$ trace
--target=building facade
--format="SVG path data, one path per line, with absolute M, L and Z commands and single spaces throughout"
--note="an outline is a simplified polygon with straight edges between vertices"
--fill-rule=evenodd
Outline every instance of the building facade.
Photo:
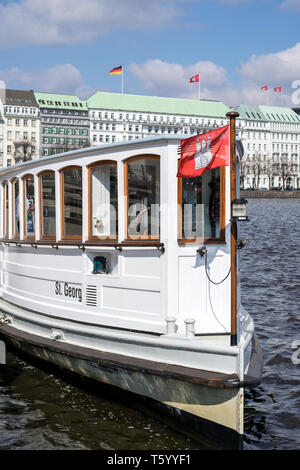
M 0 114 L 0 167 L 3 166 L 3 149 L 4 131 L 4 120 L 1 113 Z
M 287 189 L 300 189 L 300 117 L 293 109 L 286 107 L 264 106 L 251 106 L 241 105 L 236 108 L 240 115 L 237 125 L 238 134 L 242 141 L 244 146 L 245 153 L 241 167 L 241 186 L 245 188 L 270 189 L 270 188 Z
M 40 137 L 41 157 L 55 154 L 89 146 L 89 122 L 88 109 L 86 103 L 73 95 L 35 92 L 35 96 L 40 109 L 41 127 Z
M 87 100 L 90 123 L 90 145 L 98 145 L 107 143 L 134 140 L 159 134 L 180 135 L 191 135 L 199 133 L 206 129 L 223 126 L 228 122 L 226 114 L 230 109 L 222 103 L 217 101 L 193 100 L 174 98 L 165 98 L 115 93 L 97 92 Z
M 96 92 L 84 102 L 74 95 L 15 90 L 5 90 L 0 95 L 0 158 L 2 166 L 9 166 L 17 162 L 59 153 L 84 147 L 138 139 L 160 134 L 169 135 L 188 136 L 228 124 L 226 113 L 231 109 L 220 101 L 178 99 L 116 93 Z M 300 188 L 300 119 L 299 110 L 286 107 L 241 105 L 235 108 L 241 114 L 237 120 L 237 134 L 243 142 L 245 153 L 241 166 L 241 187 L 246 188 L 266 189 L 273 188 L 283 189 Z
M 40 154 L 39 142 L 40 128 L 39 109 L 33 91 L 17 90 L 5 89 L 0 99 L 0 113 L 3 117 L 3 149 L 2 166 L 10 166 L 21 161 L 25 161 L 37 158 Z

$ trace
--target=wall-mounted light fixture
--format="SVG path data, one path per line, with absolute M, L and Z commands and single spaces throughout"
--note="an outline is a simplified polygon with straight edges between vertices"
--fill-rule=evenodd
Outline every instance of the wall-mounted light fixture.
M 238 199 L 234 199 L 231 204 L 231 217 L 233 221 L 249 221 L 249 219 L 247 215 L 247 210 L 246 206 L 248 202 L 245 198 L 242 198 Z
M 107 274 L 107 261 L 105 257 L 102 256 L 98 256 L 94 258 L 93 263 L 93 269 L 92 273 L 95 274 Z

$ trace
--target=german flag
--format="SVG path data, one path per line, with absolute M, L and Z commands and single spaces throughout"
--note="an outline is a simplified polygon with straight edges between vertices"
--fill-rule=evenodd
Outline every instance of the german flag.
M 115 68 L 111 70 L 110 70 L 109 74 L 111 75 L 115 75 L 122 74 L 123 71 L 122 66 L 120 66 Z

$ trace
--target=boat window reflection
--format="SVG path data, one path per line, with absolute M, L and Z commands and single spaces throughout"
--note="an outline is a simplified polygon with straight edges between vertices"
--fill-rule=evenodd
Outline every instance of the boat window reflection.
M 62 174 L 63 212 L 63 229 L 62 231 L 63 237 L 72 238 L 81 238 L 82 232 L 82 169 L 79 167 L 73 167 L 62 170 Z
M 7 239 L 9 235 L 9 205 L 8 186 L 8 182 L 4 182 L 3 185 L 3 238 Z
M 56 235 L 56 218 L 55 195 L 55 172 L 48 172 L 40 176 L 40 192 L 41 198 L 40 202 L 41 206 L 41 238 L 45 239 L 55 239 Z
M 141 157 L 127 162 L 127 175 L 128 225 L 128 238 L 141 239 L 158 239 L 160 234 L 160 221 L 159 217 L 160 201 L 160 162 L 159 157 L 151 156 L 147 157 Z
M 21 209 L 20 198 L 19 183 L 18 179 L 16 179 L 12 181 L 12 238 L 17 239 L 19 239 L 20 235 L 20 227 Z
M 35 205 L 34 182 L 34 177 L 31 175 L 29 175 L 24 178 L 24 234 L 26 238 L 34 237 L 35 231 Z
M 221 239 L 221 229 L 220 222 L 221 218 L 220 175 L 220 168 L 208 170 L 201 176 L 193 178 L 182 178 L 181 187 L 181 231 L 180 238 L 185 239 Z
M 108 162 L 106 163 L 99 164 L 90 168 L 90 212 L 90 237 L 95 238 L 109 238 L 116 239 L 118 227 L 117 221 L 118 213 L 118 209 L 117 168 L 117 164 L 114 162 Z

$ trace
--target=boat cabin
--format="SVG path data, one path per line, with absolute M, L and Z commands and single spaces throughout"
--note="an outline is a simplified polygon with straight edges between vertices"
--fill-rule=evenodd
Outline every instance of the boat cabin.
M 1 199 L 1 279 L 0 296 L 12 304 L 48 315 L 83 323 L 161 335 L 171 331 L 184 335 L 188 324 L 192 335 L 217 335 L 228 345 L 230 333 L 230 200 L 230 183 L 229 166 L 208 170 L 198 178 L 177 178 L 180 143 L 179 137 L 159 136 L 158 137 L 88 148 L 26 162 L 0 171 Z M 208 257 L 202 256 L 198 249 L 205 245 Z

